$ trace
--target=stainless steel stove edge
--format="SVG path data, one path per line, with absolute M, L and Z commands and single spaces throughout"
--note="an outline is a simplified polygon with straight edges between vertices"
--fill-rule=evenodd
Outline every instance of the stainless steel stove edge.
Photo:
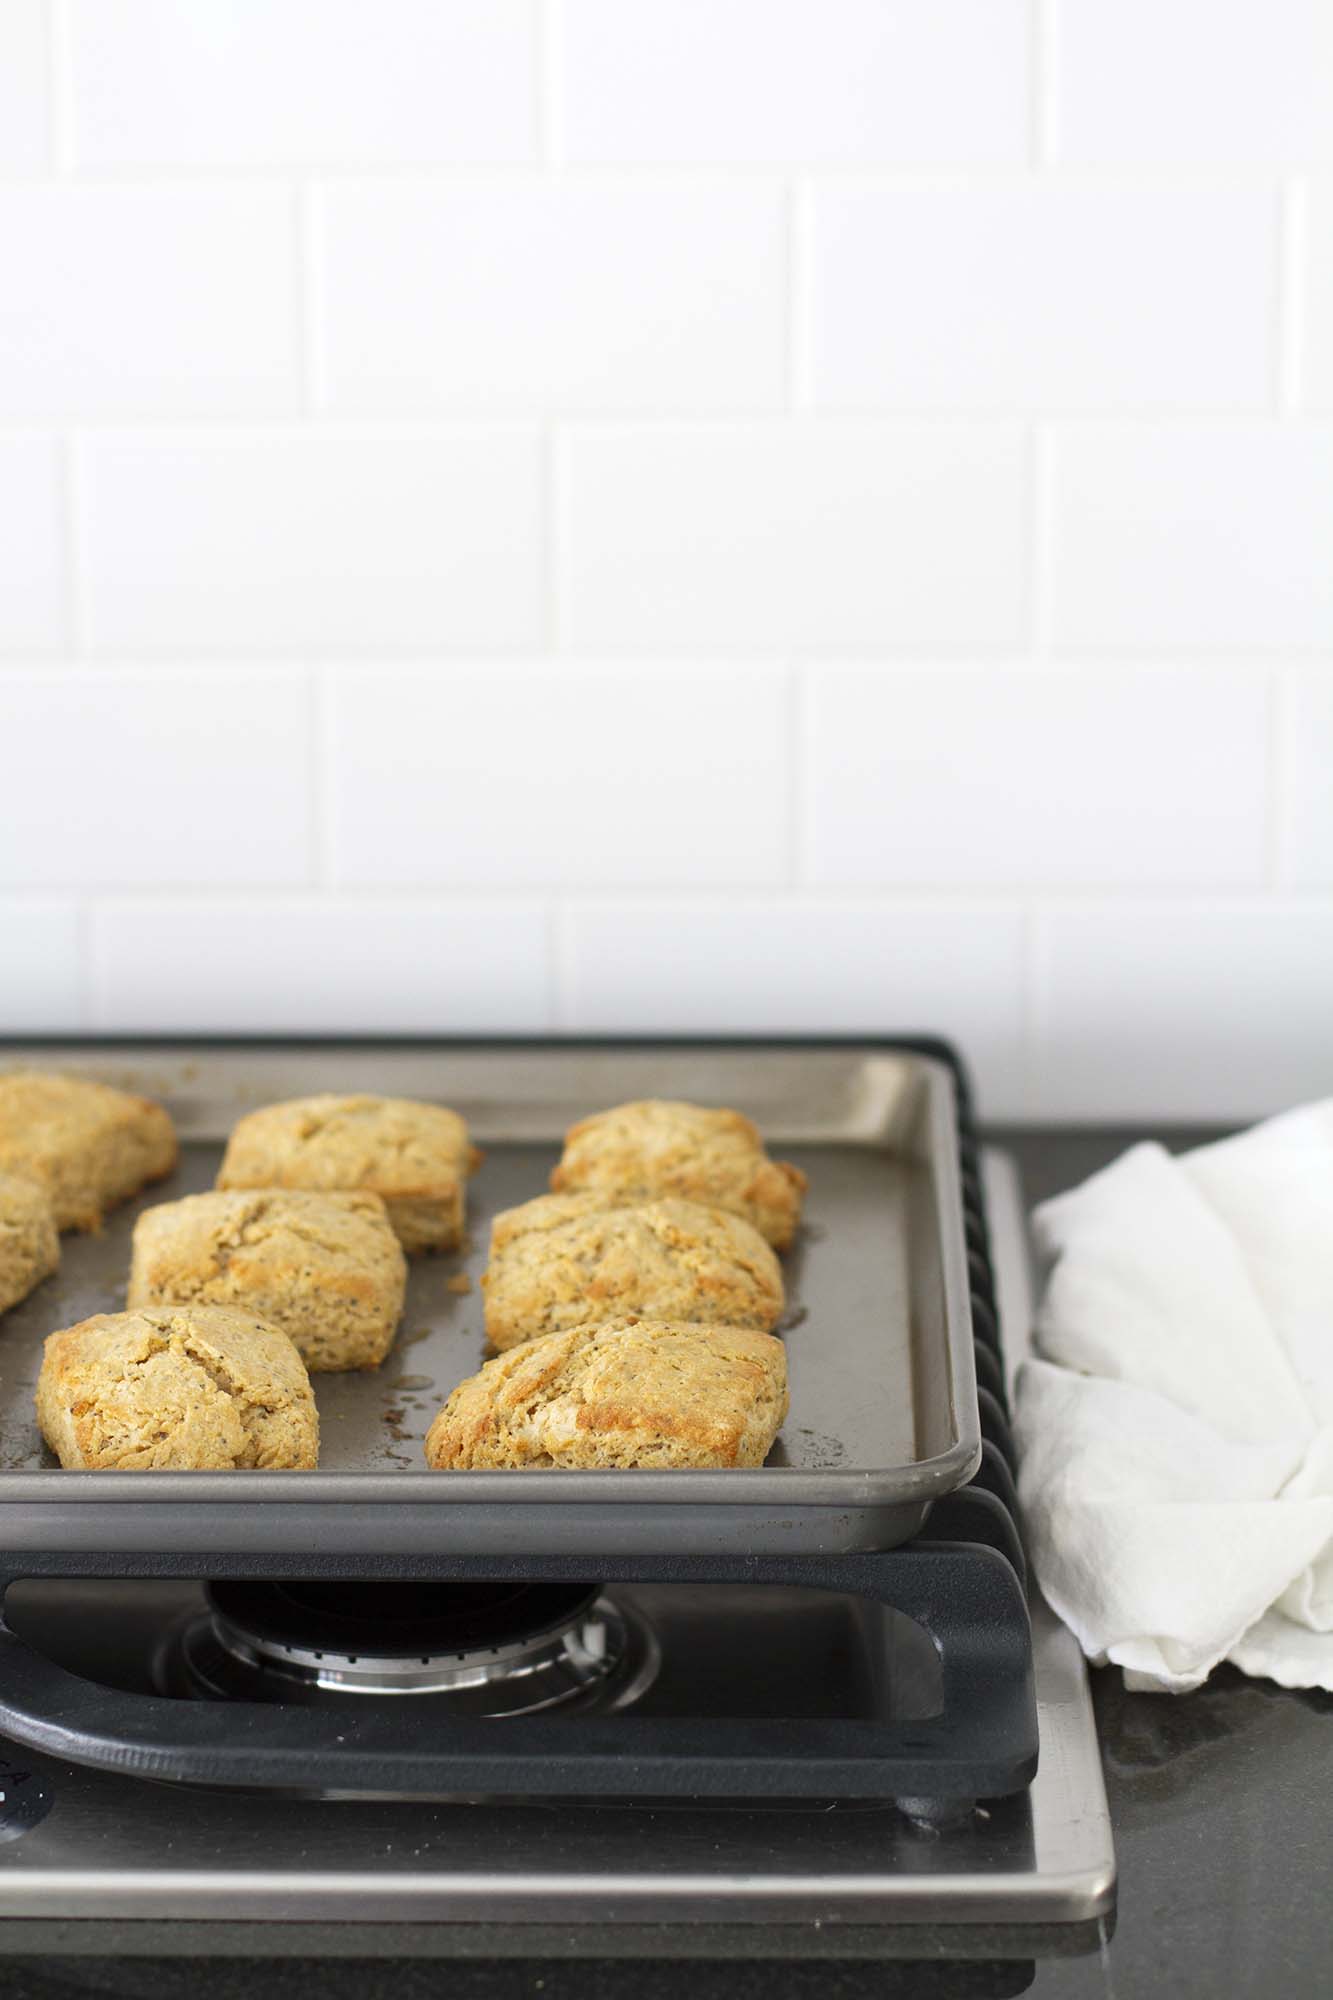
M 505 1868 L 394 1874 L 352 1867 L 236 1870 L 163 1866 L 100 1869 L 93 1880 L 85 1868 L 6 1871 L 0 1849 L 0 1926 L 16 1918 L 209 1920 L 226 1912 L 253 1925 L 311 1921 L 501 1925 L 519 1932 L 550 1924 L 612 1934 L 653 1923 L 775 1929 L 826 1927 L 832 1956 L 844 1926 L 1049 1925 L 1096 1922 L 1114 1905 L 1115 1867 L 1096 1740 L 1081 1657 L 1073 1640 L 1043 1604 L 1034 1613 L 1034 1647 L 1042 1730 L 1042 1762 L 1030 1795 L 1036 1865 L 1011 1872 L 947 1873 L 945 1842 L 919 1835 L 924 1873 L 889 1868 L 823 1875 L 779 1860 L 762 1879 L 753 1870 L 668 1873 Z M 57 1797 L 64 1772 L 48 1759 L 31 1760 L 39 1778 L 48 1774 Z M 781 1847 L 783 1816 L 776 1814 L 773 1847 Z M 238 1796 L 225 1802 L 232 1810 L 253 1803 Z M 16 1947 L 0 1933 L 0 1950 Z
M 5 1958 L 63 1958 L 333 1960 L 337 1959 L 579 1961 L 724 1961 L 790 1963 L 805 1961 L 1003 1961 L 1074 1957 L 1095 1952 L 1110 1933 L 1103 1920 L 1052 1924 L 941 1924 L 930 1926 L 928 1945 L 919 1926 L 881 1924 L 730 1925 L 712 1922 L 686 1926 L 670 1921 L 611 1927 L 542 1923 L 533 1924 L 409 1921 L 323 1923 L 120 1918 L 78 1920 L 35 1918 L 0 1923 L 0 1953 Z
M 882 1939 L 881 1956 L 910 1956 L 912 1927 L 931 1926 L 930 1954 L 957 1925 L 968 1939 L 967 1955 L 1008 1927 L 1004 1952 L 1027 1953 L 1021 1937 L 1067 1926 L 1063 1949 L 1077 1948 L 1075 1927 L 1098 1926 L 1114 1908 L 1115 1862 L 1085 1668 L 1075 1641 L 1040 1601 L 1034 1607 L 1034 1655 L 1043 1754 L 1031 1793 L 1032 1863 L 1014 1871 L 949 1868 L 948 1837 L 920 1836 L 921 1868 L 873 1864 L 876 1841 L 867 1835 L 867 1867 L 827 1872 L 811 1862 L 808 1838 L 788 1827 L 786 1867 L 780 1814 L 764 1844 L 765 1866 L 645 1870 L 506 1866 L 498 1853 L 487 1870 L 429 1863 L 387 1871 L 358 1866 L 355 1825 L 328 1820 L 343 1851 L 336 1866 L 247 1868 L 192 1865 L 165 1840 L 160 1862 L 116 1865 L 114 1813 L 99 1813 L 95 1866 L 40 1866 L 24 1839 L 0 1845 L 0 1951 L 78 1949 L 75 1943 L 26 1944 L 34 1919 L 68 1936 L 165 1921 L 189 1930 L 227 1918 L 243 1929 L 316 1925 L 329 1950 L 350 1950 L 350 1930 L 377 1924 L 433 1930 L 454 1949 L 495 1956 L 497 1933 L 530 1956 L 553 1930 L 587 1955 L 636 1955 L 647 1934 L 671 1924 L 675 1955 L 703 1957 L 705 1936 L 730 1937 L 754 1957 L 873 1955 L 865 1940 Z M 992 1157 L 987 1164 L 997 1274 L 1004 1319 L 1011 1332 L 1029 1325 L 1031 1305 L 1020 1192 L 1009 1163 Z M 43 1758 L 32 1758 L 35 1775 L 48 1778 L 55 1801 L 52 1825 L 79 1774 Z M 237 1795 L 224 1810 L 244 1813 L 253 1803 Z M 725 1846 L 723 1820 L 710 1852 Z

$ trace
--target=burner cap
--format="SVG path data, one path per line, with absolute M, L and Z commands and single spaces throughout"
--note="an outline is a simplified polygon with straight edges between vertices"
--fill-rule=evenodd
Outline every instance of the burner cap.
M 315 1702 L 363 1695 L 436 1697 L 455 1710 L 476 1715 L 504 1715 L 611 1697 L 618 1703 L 639 1691 L 649 1649 L 614 1602 L 584 1584 L 484 1582 L 339 1583 L 321 1582 L 221 1582 L 209 1586 L 210 1612 L 181 1634 L 183 1662 L 189 1684 L 206 1695 L 275 1701 Z
M 411 1661 L 446 1655 L 463 1656 L 478 1648 L 489 1653 L 571 1621 L 598 1593 L 586 1584 L 514 1582 L 309 1582 L 214 1582 L 208 1591 L 215 1614 L 257 1642 L 276 1649 Z

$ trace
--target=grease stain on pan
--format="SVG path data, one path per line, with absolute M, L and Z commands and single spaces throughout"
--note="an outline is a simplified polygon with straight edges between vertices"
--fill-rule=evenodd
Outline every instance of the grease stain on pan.
M 831 1436 L 813 1431 L 805 1427 L 797 1427 L 796 1434 L 806 1442 L 802 1455 L 802 1462 L 816 1470 L 834 1470 L 846 1462 L 846 1450 L 842 1442 Z

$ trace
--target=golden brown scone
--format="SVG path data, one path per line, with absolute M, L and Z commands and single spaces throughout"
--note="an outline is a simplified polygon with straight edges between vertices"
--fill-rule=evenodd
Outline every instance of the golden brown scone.
M 746 1220 L 723 1210 L 670 1199 L 624 1208 L 607 1207 L 600 1194 L 546 1195 L 495 1217 L 489 1266 L 484 1277 L 486 1335 L 501 1350 L 548 1333 L 629 1313 L 666 1321 L 773 1329 L 785 1306 L 781 1270 L 772 1249 Z
M 52 1207 L 42 1186 L 34 1180 L 16 1174 L 0 1173 L 0 1314 L 24 1299 L 41 1280 L 56 1270 L 59 1263 L 59 1240 Z
M 465 1181 L 482 1157 L 470 1146 L 465 1121 L 446 1107 L 406 1099 L 329 1094 L 261 1107 L 240 1120 L 231 1135 L 217 1180 L 218 1188 L 292 1188 L 374 1192 L 384 1200 L 394 1231 L 407 1252 L 457 1247 L 462 1237 Z
M 785 1351 L 779 1339 L 755 1330 L 625 1317 L 550 1334 L 501 1354 L 457 1387 L 429 1429 L 425 1445 L 427 1462 L 436 1469 L 563 1468 L 705 1468 L 758 1466 L 764 1461 L 788 1409 Z
M 278 1189 L 209 1192 L 145 1210 L 135 1223 L 127 1304 L 131 1309 L 177 1302 L 232 1306 L 261 1317 L 290 1335 L 310 1371 L 334 1371 L 378 1366 L 391 1345 L 403 1305 L 407 1272 L 406 1260 L 379 1196 L 368 1192 L 334 1193 Z
M 305 1366 L 287 1334 L 251 1314 L 214 1306 L 181 1306 L 94 1316 L 48 1337 L 36 1391 L 36 1413 L 45 1440 L 67 1469 L 312 1469 L 318 1462 L 318 1416 Z
M 175 1131 L 165 1110 L 155 1102 L 98 1083 L 56 1074 L 12 1072 L 0 1076 L 0 1168 L 37 1180 L 49 1197 L 59 1229 L 97 1230 L 104 1212 L 174 1169 L 178 1154 Z
M 563 1157 L 550 1178 L 556 1192 L 592 1190 L 619 1204 L 648 1201 L 660 1196 L 676 1196 L 744 1215 L 777 1249 L 788 1247 L 798 1222 L 807 1178 L 792 1164 L 769 1159 L 753 1121 L 738 1112 L 664 1100 L 641 1100 L 618 1106 L 577 1123 L 566 1133 Z

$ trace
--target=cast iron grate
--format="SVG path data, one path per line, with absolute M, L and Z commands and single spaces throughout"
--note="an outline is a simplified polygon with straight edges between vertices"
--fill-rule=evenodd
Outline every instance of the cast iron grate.
M 940 1654 L 942 1706 L 932 1718 L 908 1720 L 753 1720 L 625 1714 L 471 1719 L 425 1731 L 408 1703 L 373 1703 L 340 1713 L 253 1703 L 196 1703 L 126 1694 L 83 1680 L 37 1655 L 0 1624 L 0 1731 L 23 1744 L 79 1763 L 163 1781 L 274 1791 L 321 1789 L 347 1796 L 437 1797 L 475 1794 L 717 1799 L 895 1799 L 918 1818 L 946 1820 L 972 1801 L 1020 1792 L 1035 1774 L 1038 1746 L 1030 1629 L 984 1190 L 970 1085 L 957 1051 L 937 1039 L 903 1037 L 879 1043 L 945 1061 L 953 1072 L 983 1445 L 980 1465 L 969 1484 L 936 1504 L 917 1538 L 895 1549 L 830 1555 L 742 1556 L 531 1557 L 275 1555 L 258 1564 L 252 1555 L 225 1564 L 181 1554 L 130 1558 L 64 1551 L 41 1559 L 43 1574 L 308 1577 L 368 1580 L 798 1584 L 877 1600 L 923 1625 Z

